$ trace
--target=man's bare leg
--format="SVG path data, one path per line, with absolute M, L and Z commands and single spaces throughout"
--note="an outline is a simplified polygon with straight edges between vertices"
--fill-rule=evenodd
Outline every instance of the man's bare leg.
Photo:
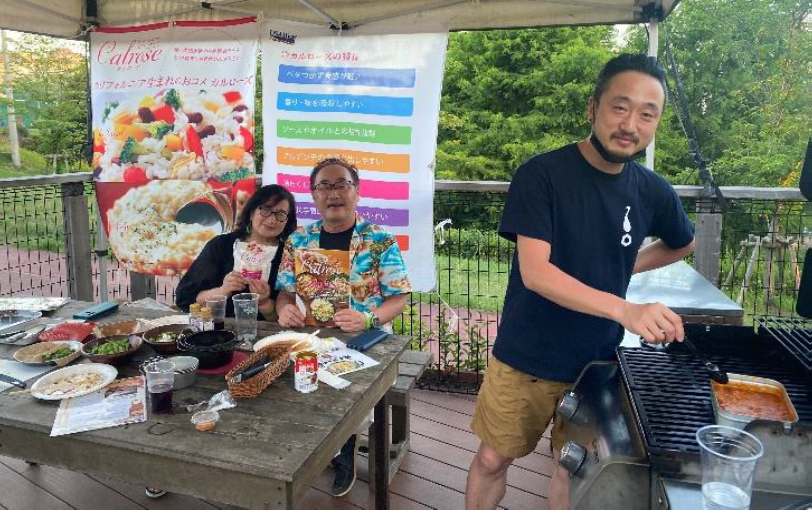
M 491 510 L 495 509 L 506 493 L 507 470 L 514 459 L 504 457 L 482 442 L 469 470 L 467 481 L 465 500 L 466 504 L 466 510 Z
M 569 510 L 569 473 L 558 463 L 560 456 L 560 451 L 554 451 L 555 469 L 553 474 L 548 492 L 548 496 L 549 510 Z

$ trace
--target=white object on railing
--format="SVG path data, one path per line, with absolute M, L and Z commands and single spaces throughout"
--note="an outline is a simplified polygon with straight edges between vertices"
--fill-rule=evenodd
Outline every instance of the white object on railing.
M 445 226 L 453 224 L 451 219 L 447 218 L 447 219 L 443 220 L 434 227 L 436 233 L 439 231 L 440 236 L 439 245 L 445 244 Z

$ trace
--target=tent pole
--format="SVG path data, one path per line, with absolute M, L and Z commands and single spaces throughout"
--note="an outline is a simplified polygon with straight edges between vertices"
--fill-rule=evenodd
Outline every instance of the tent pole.
M 648 30 L 649 40 L 648 55 L 656 58 L 658 55 L 658 35 L 659 23 L 657 18 L 652 18 L 649 22 Z M 646 149 L 646 167 L 654 172 L 655 139 L 654 137 Z

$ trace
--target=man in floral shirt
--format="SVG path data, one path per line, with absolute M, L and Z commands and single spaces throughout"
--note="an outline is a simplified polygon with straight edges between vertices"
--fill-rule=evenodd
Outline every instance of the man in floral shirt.
M 295 303 L 294 253 L 298 249 L 321 249 L 349 251 L 350 263 L 349 282 L 350 286 L 349 307 L 336 312 L 332 319 L 344 332 L 358 332 L 375 327 L 391 331 L 391 323 L 404 309 L 411 289 L 406 268 L 394 236 L 382 228 L 364 220 L 357 212 L 359 179 L 356 167 L 342 158 L 328 158 L 318 163 L 311 172 L 310 185 L 313 199 L 322 219 L 306 227 L 300 227 L 287 239 L 275 287 L 280 291 L 277 301 L 278 323 L 284 327 L 303 327 L 305 316 Z M 333 496 L 342 496 L 349 492 L 355 480 L 356 435 L 352 435 L 333 462 L 336 474 L 332 489 Z

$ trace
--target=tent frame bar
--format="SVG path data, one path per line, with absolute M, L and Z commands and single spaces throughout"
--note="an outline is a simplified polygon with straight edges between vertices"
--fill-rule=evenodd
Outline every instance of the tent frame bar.
M 472 0 L 456 0 L 454 1 L 441 3 L 430 6 L 426 6 L 402 11 L 382 16 L 364 19 L 351 24 L 349 28 L 353 28 L 381 21 L 386 21 L 413 14 L 438 10 L 464 3 L 470 3 Z M 543 3 L 561 5 L 590 7 L 628 12 L 642 13 L 645 8 L 638 6 L 616 6 L 600 3 L 575 0 L 537 0 Z M 307 0 L 296 0 L 303 3 Z

